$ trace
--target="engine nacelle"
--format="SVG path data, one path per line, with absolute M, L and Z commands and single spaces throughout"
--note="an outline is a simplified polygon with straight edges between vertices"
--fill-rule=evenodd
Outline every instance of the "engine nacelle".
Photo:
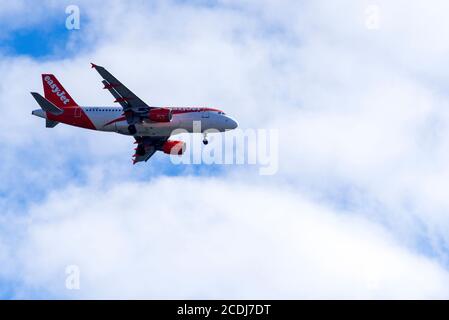
M 171 141 L 169 140 L 165 142 L 162 147 L 162 151 L 167 154 L 170 154 L 181 155 L 184 153 L 186 145 L 185 142 L 181 141 L 177 141 L 173 140 Z
M 148 117 L 150 121 L 157 122 L 170 122 L 172 118 L 172 112 L 170 109 L 164 108 L 157 108 L 149 110 L 149 114 Z

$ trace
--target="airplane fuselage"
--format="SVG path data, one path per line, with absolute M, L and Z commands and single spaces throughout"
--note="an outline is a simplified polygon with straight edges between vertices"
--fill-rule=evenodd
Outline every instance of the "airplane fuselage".
M 137 131 L 135 135 L 155 137 L 162 136 L 170 136 L 175 129 L 182 129 L 188 132 L 197 132 L 198 128 L 202 132 L 210 129 L 214 129 L 220 132 L 231 129 L 235 129 L 237 125 L 236 121 L 220 110 L 211 108 L 193 107 L 187 107 L 183 108 L 171 108 L 173 116 L 170 122 L 153 122 L 149 120 L 140 122 L 136 126 Z M 112 106 L 100 107 L 82 107 L 76 106 L 72 108 L 68 107 L 64 109 L 64 114 L 57 116 L 47 113 L 41 109 L 33 110 L 32 115 L 78 127 L 89 129 L 130 135 L 127 122 L 121 107 Z M 200 127 L 194 127 L 195 123 L 200 124 Z

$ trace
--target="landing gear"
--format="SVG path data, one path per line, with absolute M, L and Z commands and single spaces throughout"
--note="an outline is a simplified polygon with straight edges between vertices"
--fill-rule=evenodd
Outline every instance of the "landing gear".
M 205 133 L 204 136 L 203 141 L 202 141 L 204 145 L 207 145 L 208 143 L 207 136 Z
M 128 131 L 131 135 L 135 135 L 137 132 L 136 126 L 134 125 L 129 125 L 128 127 Z
M 136 153 L 137 155 L 141 156 L 145 155 L 145 146 L 144 148 L 143 144 L 139 144 L 137 148 Z

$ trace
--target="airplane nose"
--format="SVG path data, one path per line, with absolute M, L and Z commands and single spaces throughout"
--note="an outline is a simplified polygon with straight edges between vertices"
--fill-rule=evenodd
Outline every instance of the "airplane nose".
M 235 129 L 239 126 L 238 125 L 237 121 L 231 118 L 232 117 L 227 117 L 226 121 L 228 129 Z

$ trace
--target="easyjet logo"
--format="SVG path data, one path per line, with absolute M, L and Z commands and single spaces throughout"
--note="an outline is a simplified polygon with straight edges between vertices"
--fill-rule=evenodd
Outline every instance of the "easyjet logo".
M 70 102 L 70 99 L 67 98 L 66 95 L 65 91 L 61 91 L 61 90 L 53 81 L 50 76 L 46 76 L 44 79 L 51 89 L 53 93 L 55 93 L 57 97 L 59 97 L 65 106 L 66 105 Z

